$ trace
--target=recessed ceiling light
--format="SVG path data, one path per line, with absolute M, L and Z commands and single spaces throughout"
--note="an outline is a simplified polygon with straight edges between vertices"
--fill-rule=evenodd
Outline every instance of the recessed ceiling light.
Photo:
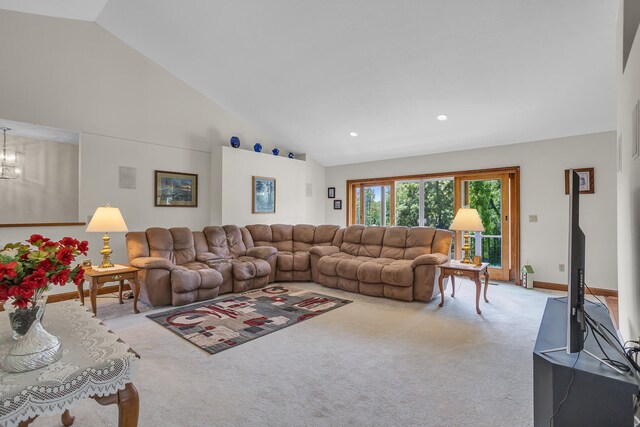
M 438 115 L 437 118 L 439 121 L 444 121 L 448 119 L 448 116 L 443 114 L 440 115 Z
M 358 135 L 358 133 L 353 131 L 348 134 L 352 137 L 357 137 Z

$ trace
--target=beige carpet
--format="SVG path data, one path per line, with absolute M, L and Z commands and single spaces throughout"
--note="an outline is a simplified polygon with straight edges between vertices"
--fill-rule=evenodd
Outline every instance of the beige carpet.
M 99 298 L 98 316 L 142 356 L 141 365 L 135 383 L 141 397 L 140 426 L 459 426 L 472 424 L 482 426 L 532 426 L 532 350 L 546 298 L 558 294 L 548 291 L 528 290 L 512 285 L 492 285 L 489 289 L 489 304 L 481 303 L 482 315 L 476 315 L 474 307 L 475 288 L 471 282 L 464 281 L 454 300 L 447 294 L 444 309 L 436 303 L 406 303 L 334 290 L 311 283 L 296 283 L 296 287 L 306 287 L 316 292 L 352 299 L 355 303 L 216 355 L 209 355 L 141 315 L 133 315 L 130 301 L 120 306 L 115 298 Z M 76 426 L 117 426 L 117 407 L 101 407 L 91 399 L 78 404 L 71 413 L 76 416 Z M 33 426 L 59 426 L 58 418 L 37 419 Z

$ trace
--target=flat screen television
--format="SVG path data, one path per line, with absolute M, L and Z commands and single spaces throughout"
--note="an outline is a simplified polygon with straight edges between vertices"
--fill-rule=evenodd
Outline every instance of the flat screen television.
M 567 334 L 567 344 L 566 349 L 567 353 L 576 353 L 583 350 L 584 338 L 586 327 L 584 312 L 585 237 L 579 225 L 579 208 L 580 178 L 577 172 L 570 170 L 569 177 L 569 246 L 568 269 Z

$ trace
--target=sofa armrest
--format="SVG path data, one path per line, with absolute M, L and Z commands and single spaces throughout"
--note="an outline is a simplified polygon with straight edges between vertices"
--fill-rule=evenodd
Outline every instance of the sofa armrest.
M 310 248 L 309 252 L 312 254 L 320 256 L 327 256 L 335 253 L 340 252 L 340 248 L 339 248 L 335 246 L 313 246 L 315 247 Z
M 450 259 L 447 255 L 439 253 L 434 253 L 432 254 L 428 254 L 419 256 L 415 258 L 412 262 L 412 267 L 416 268 L 415 267 L 419 265 L 439 265 L 445 263 Z
M 246 249 L 246 256 L 263 259 L 263 260 L 267 260 L 278 252 L 275 247 L 267 246 L 257 246 L 259 247 L 254 247 Z
M 210 252 L 202 252 L 196 254 L 196 260 L 199 262 L 206 263 L 210 261 L 217 260 L 222 260 L 223 258 Z
M 169 271 L 174 270 L 175 266 L 169 259 L 157 257 L 141 257 L 132 259 L 129 264 L 133 267 L 141 269 L 164 269 Z

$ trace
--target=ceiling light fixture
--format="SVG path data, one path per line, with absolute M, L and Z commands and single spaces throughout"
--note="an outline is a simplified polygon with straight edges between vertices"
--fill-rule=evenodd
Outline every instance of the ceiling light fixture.
M 348 134 L 352 137 L 357 137 L 358 135 L 358 133 L 353 131 Z
M 445 121 L 449 118 L 448 117 L 447 115 L 442 114 L 437 116 L 437 120 L 441 121 Z

